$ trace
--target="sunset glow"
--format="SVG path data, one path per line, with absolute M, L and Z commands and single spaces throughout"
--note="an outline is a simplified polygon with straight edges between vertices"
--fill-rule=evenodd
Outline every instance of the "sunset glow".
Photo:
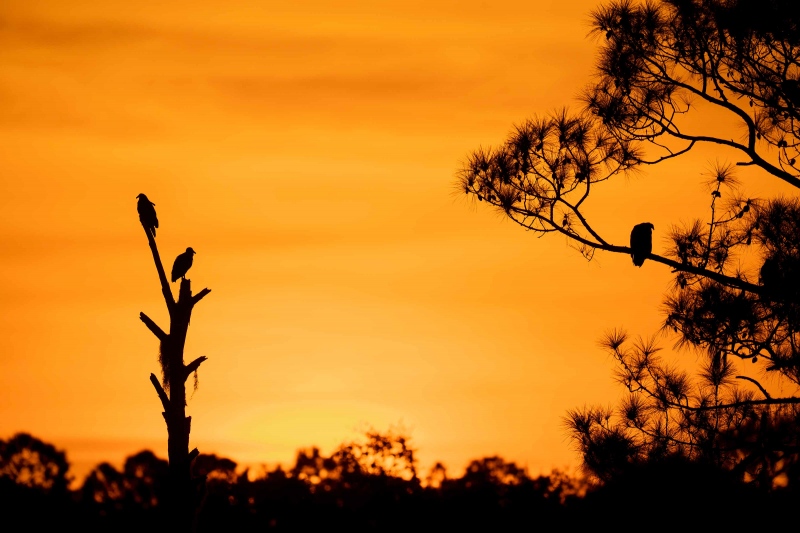
M 65 449 L 78 477 L 103 459 L 115 463 L 145 447 L 166 458 L 166 428 L 148 374 L 158 371 L 158 343 L 137 317 L 144 311 L 164 328 L 169 324 L 153 263 L 136 211 L 136 195 L 145 193 L 155 202 L 160 222 L 157 241 L 166 266 L 190 245 L 197 253 L 188 275 L 196 291 L 208 286 L 212 292 L 195 309 L 186 348 L 187 358 L 208 355 L 187 411 L 192 417 L 191 445 L 248 464 L 290 462 L 298 448 L 318 445 L 327 451 L 368 427 L 404 426 L 418 448 L 423 471 L 438 459 L 457 472 L 472 458 L 497 454 L 539 473 L 580 464 L 561 419 L 567 410 L 587 404 L 611 405 L 623 394 L 612 378 L 613 363 L 596 344 L 607 330 L 622 326 L 634 335 L 654 335 L 664 319 L 657 311 L 672 274 L 660 264 L 632 267 L 630 257 L 600 253 L 589 263 L 558 236 L 536 237 L 456 190 L 455 172 L 471 150 L 500 143 L 516 122 L 578 103 L 576 98 L 590 78 L 597 44 L 589 34 L 589 15 L 597 0 L 549 2 L 227 2 L 9 1 L 0 4 L 0 160 L 2 164 L 0 327 L 0 439 L 23 430 Z M 704 212 L 710 198 L 699 177 L 723 152 L 698 150 L 683 159 L 612 181 L 593 198 L 587 214 L 618 244 L 626 246 L 631 226 L 644 221 L 655 224 L 654 251 L 660 251 L 669 227 Z M 779 185 L 750 181 L 744 168 L 739 174 L 749 195 L 780 193 Z

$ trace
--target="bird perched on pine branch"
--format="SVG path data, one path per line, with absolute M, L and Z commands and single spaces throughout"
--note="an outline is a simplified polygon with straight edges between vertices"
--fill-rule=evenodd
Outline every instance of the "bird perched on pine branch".
M 645 260 L 652 250 L 652 233 L 654 226 L 652 223 L 647 222 L 638 224 L 632 229 L 630 237 L 630 245 L 633 264 L 638 267 L 642 266 Z
M 173 264 L 171 275 L 172 282 L 176 281 L 180 278 L 185 278 L 186 274 L 192 265 L 193 261 L 193 256 L 196 252 L 190 247 L 188 247 L 185 252 L 177 256 Z
M 155 209 L 154 208 L 155 204 L 149 200 L 147 196 L 142 193 L 137 196 L 138 201 L 137 204 L 137 209 L 141 224 L 154 238 L 156 233 L 156 228 L 158 228 L 158 221 Z

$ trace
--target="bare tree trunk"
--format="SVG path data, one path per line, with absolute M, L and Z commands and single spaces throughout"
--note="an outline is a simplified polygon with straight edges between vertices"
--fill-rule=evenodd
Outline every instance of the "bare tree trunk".
M 199 453 L 197 449 L 189 450 L 189 438 L 191 427 L 191 417 L 186 416 L 186 379 L 208 358 L 201 356 L 185 366 L 183 357 L 185 343 L 193 307 L 211 291 L 207 287 L 194 296 L 191 292 L 191 281 L 182 278 L 179 291 L 179 299 L 175 301 L 168 282 L 153 235 L 145 228 L 161 285 L 162 292 L 169 312 L 170 320 L 169 333 L 165 333 L 156 323 L 141 312 L 140 319 L 160 341 L 160 357 L 166 390 L 153 373 L 150 379 L 163 405 L 168 434 L 168 452 L 170 479 L 170 500 L 166 502 L 170 529 L 173 533 L 193 531 L 195 518 L 204 488 L 203 479 L 193 480 L 191 474 L 191 463 Z

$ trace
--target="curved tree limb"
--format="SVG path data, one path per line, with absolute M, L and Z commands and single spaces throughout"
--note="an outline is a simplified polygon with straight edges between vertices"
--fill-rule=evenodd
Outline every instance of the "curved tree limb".
M 761 384 L 756 380 L 747 376 L 737 375 L 736 378 L 748 381 L 756 385 L 765 397 L 766 399 L 771 400 L 772 398 L 771 396 Z

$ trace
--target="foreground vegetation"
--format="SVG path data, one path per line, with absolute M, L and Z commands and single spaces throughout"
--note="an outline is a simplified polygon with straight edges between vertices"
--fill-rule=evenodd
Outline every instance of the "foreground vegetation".
M 573 527 L 615 523 L 622 515 L 647 521 L 658 510 L 660 525 L 694 523 L 741 525 L 750 521 L 763 524 L 787 518 L 799 494 L 791 487 L 766 490 L 735 480 L 728 472 L 679 459 L 655 461 L 601 483 L 557 472 L 533 478 L 522 467 L 496 456 L 473 460 L 459 477 L 451 477 L 440 462 L 422 477 L 417 472 L 415 452 L 404 435 L 391 432 L 368 432 L 360 441 L 343 444 L 328 457 L 315 448 L 298 451 L 294 466 L 257 472 L 239 469 L 233 460 L 213 455 L 200 455 L 194 462 L 193 473 L 198 493 L 204 497 L 196 523 L 196 531 L 285 531 L 344 528 L 354 531 L 383 531 L 453 529 L 532 529 L 552 524 Z M 75 490 L 70 489 L 69 465 L 64 452 L 34 437 L 22 433 L 0 443 L 0 508 L 7 523 L 26 524 L 26 531 L 50 531 L 74 526 L 83 531 L 167 531 L 165 502 L 169 471 L 167 461 L 146 450 L 128 457 L 121 471 L 107 463 L 98 464 Z M 725 509 L 741 509 L 735 520 Z

